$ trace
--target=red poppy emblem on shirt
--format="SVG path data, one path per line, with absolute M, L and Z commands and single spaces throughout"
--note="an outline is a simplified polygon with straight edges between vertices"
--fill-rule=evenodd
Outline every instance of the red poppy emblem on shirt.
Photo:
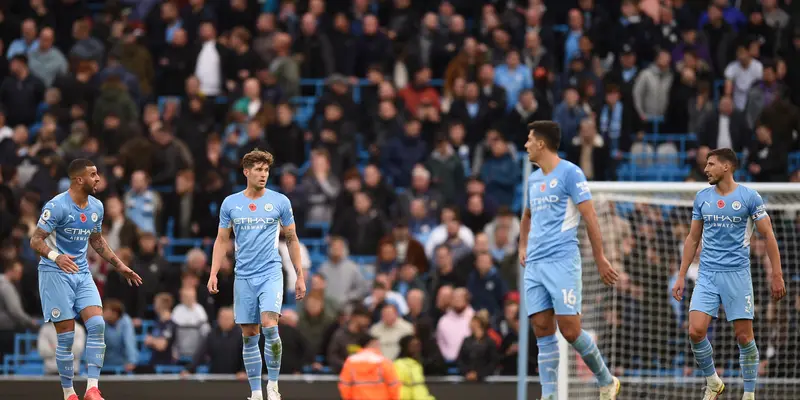
M 542 183 L 540 186 L 540 191 L 543 192 L 546 190 L 546 184 Z
M 255 212 L 257 207 L 256 206 L 254 203 L 250 203 L 249 206 L 249 208 L 251 212 Z
M 80 221 L 83 223 L 85 223 L 87 220 L 86 214 L 82 213 L 80 215 Z
M 718 200 L 717 203 L 717 207 L 721 209 L 723 209 L 725 206 L 725 202 L 722 200 Z

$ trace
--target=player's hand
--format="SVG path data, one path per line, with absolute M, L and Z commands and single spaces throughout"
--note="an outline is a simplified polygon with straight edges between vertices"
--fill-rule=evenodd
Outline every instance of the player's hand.
M 619 276 L 619 272 L 612 266 L 605 256 L 602 256 L 600 259 L 596 260 L 598 271 L 604 284 L 611 286 L 615 284 Z
M 55 262 L 58 267 L 62 270 L 67 273 L 75 273 L 79 272 L 79 267 L 74 263 L 75 256 L 65 254 L 61 254 L 56 258 Z
M 124 264 L 122 264 L 117 268 L 117 272 L 123 276 L 127 281 L 130 286 L 140 286 L 142 283 L 142 278 L 135 272 Z
M 685 278 L 681 277 L 678 277 L 673 287 L 673 298 L 678 301 L 682 301 L 683 297 L 683 293 L 685 288 Z
M 209 279 L 207 285 L 208 290 L 210 294 L 216 294 L 219 292 L 218 287 L 218 281 L 216 276 L 213 275 L 209 277 Z
M 303 278 L 302 276 L 297 279 L 295 287 L 295 296 L 296 300 L 301 300 L 305 297 L 306 291 L 306 285 L 304 277 Z
M 773 276 L 771 283 L 771 288 L 772 298 L 774 301 L 778 301 L 782 299 L 782 298 L 786 296 L 786 290 L 784 281 L 782 275 L 777 276 Z
M 519 249 L 518 247 L 518 256 L 520 265 L 524 268 L 526 265 L 527 249 L 525 248 L 520 247 Z

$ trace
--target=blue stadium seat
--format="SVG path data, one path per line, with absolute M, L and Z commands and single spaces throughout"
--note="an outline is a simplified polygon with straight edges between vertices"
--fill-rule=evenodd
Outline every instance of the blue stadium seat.
M 165 374 L 177 374 L 183 371 L 184 369 L 182 366 L 178 365 L 157 365 L 153 368 L 155 368 L 155 372 L 160 375 Z

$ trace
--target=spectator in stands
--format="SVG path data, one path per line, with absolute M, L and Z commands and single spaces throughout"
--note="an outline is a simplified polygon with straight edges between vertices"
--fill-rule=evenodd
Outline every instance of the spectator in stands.
M 136 366 L 138 354 L 133 323 L 130 316 L 126 313 L 122 303 L 115 299 L 105 300 L 103 306 L 103 315 L 106 324 L 105 333 L 105 366 L 112 367 L 121 367 L 128 372 L 132 372 Z
M 439 215 L 439 209 L 445 205 L 442 194 L 437 190 L 431 187 L 431 176 L 429 171 L 421 165 L 416 165 L 411 173 L 411 187 L 407 190 L 401 193 L 398 200 L 396 213 L 401 216 L 409 216 L 410 204 L 413 199 L 418 198 L 422 199 L 426 204 L 428 212 L 433 216 Z
M 392 289 L 405 297 L 410 290 L 419 289 L 424 289 L 425 285 L 420 277 L 417 267 L 412 264 L 406 263 L 401 266 L 397 272 L 396 279 Z
M 452 121 L 460 122 L 466 130 L 466 136 L 465 140 L 468 145 L 473 146 L 481 140 L 486 130 L 491 124 L 493 115 L 487 104 L 481 100 L 478 84 L 474 82 L 469 82 L 466 85 L 463 99 L 456 99 L 451 106 L 448 116 Z
M 482 196 L 475 194 L 468 197 L 464 215 L 463 216 L 464 225 L 468 227 L 474 234 L 483 230 L 487 223 L 491 221 L 492 217 L 486 210 Z
M 0 88 L 0 102 L 3 105 L 8 125 L 16 127 L 18 124 L 31 125 L 36 121 L 36 110 L 44 95 L 45 87 L 41 79 L 33 75 L 29 68 L 28 59 L 26 55 L 20 54 L 11 58 L 9 68 L 10 74 L 5 77 Z
M 226 76 L 226 70 L 228 51 L 223 45 L 217 42 L 217 33 L 213 22 L 208 21 L 201 23 L 199 30 L 199 39 L 200 44 L 195 65 L 194 75 L 199 79 L 201 92 L 205 95 L 213 98 L 221 95 L 226 90 L 224 76 Z
M 282 309 L 279 327 L 282 341 L 282 355 L 281 374 L 298 374 L 302 372 L 304 366 L 309 365 L 313 362 L 316 351 L 310 346 L 305 333 L 298 328 L 298 314 L 292 309 Z
M 520 171 L 516 156 L 513 152 L 512 145 L 504 138 L 502 134 L 498 133 L 497 139 L 491 142 L 490 156 L 485 159 L 480 168 L 480 175 L 481 179 L 486 185 L 486 193 L 491 198 L 499 205 L 504 206 L 510 206 L 513 200 L 514 194 L 517 186 L 521 180 Z
M 139 35 L 137 31 L 131 27 L 126 26 L 123 31 L 122 38 L 115 48 L 108 53 L 115 53 L 120 59 L 113 61 L 119 64 L 120 69 L 129 71 L 138 82 L 141 96 L 146 97 L 152 94 L 153 90 L 152 86 L 155 78 L 155 71 L 153 59 L 151 51 L 139 41 Z
M 389 359 L 394 360 L 399 354 L 400 350 L 399 343 L 400 339 L 408 335 L 412 335 L 414 331 L 412 324 L 399 317 L 397 307 L 391 303 L 386 303 L 381 309 L 381 316 L 380 321 L 371 327 L 369 333 L 377 339 L 380 344 L 381 352 Z
M 502 342 L 499 348 L 499 357 L 498 364 L 501 375 L 514 376 L 518 374 L 519 332 L 520 325 L 519 314 L 519 293 L 510 293 L 505 302 L 503 318 L 499 325 L 499 332 L 502 336 Z M 529 353 L 527 357 L 528 369 L 530 372 L 536 370 L 537 366 L 536 362 L 538 354 L 538 350 L 534 335 L 529 335 L 529 341 L 528 345 Z
M 152 351 L 150 365 L 169 365 L 178 360 L 173 351 L 176 337 L 176 328 L 175 324 L 172 320 L 172 310 L 174 306 L 174 298 L 168 293 L 159 293 L 154 298 L 153 303 L 156 319 L 152 330 L 146 334 L 143 345 Z
M 362 298 L 368 290 L 368 285 L 364 278 L 358 265 L 348 258 L 349 252 L 345 239 L 338 237 L 331 237 L 329 240 L 328 259 L 320 266 L 318 273 L 324 276 L 327 283 L 325 295 L 335 301 L 338 305 L 342 305 L 350 301 Z
M 455 268 L 450 249 L 445 245 L 441 245 L 436 248 L 434 261 L 436 269 L 430 275 L 430 293 L 439 293 L 442 287 L 462 287 L 466 285 L 468 274 L 459 274 Z
M 536 97 L 533 90 L 525 89 L 519 93 L 518 101 L 514 105 L 509 115 L 505 119 L 503 132 L 504 131 L 510 143 L 513 143 L 516 149 L 523 149 L 528 135 L 528 124 L 538 120 L 545 120 L 550 118 L 552 111 L 549 107 L 546 102 L 541 102 Z M 539 37 L 535 31 L 529 31 L 525 38 L 534 37 Z M 550 55 L 546 53 L 544 56 Z
M 411 236 L 408 221 L 403 218 L 399 218 L 394 221 L 391 234 L 384 236 L 379 243 L 379 247 L 386 243 L 393 243 L 396 254 L 396 262 L 399 264 L 411 264 L 417 267 L 420 273 L 424 273 L 428 271 L 428 262 L 423 245 Z
M 184 29 L 178 28 L 172 32 L 172 36 L 167 48 L 163 53 L 162 57 L 158 61 L 160 75 L 157 81 L 157 94 L 160 96 L 176 96 L 182 94 L 183 90 L 183 86 L 186 79 L 194 73 L 195 52 L 192 48 L 188 46 L 188 34 Z
M 725 83 L 724 90 L 724 94 L 728 96 L 732 96 L 735 108 L 740 111 L 744 111 L 746 107 L 748 93 L 753 84 L 763 79 L 764 75 L 764 71 L 762 63 L 758 60 L 753 58 L 749 51 L 750 42 L 741 39 L 736 46 L 736 60 L 727 65 L 724 70 Z
M 350 251 L 355 255 L 372 255 L 376 253 L 378 249 L 378 243 L 381 237 L 389 230 L 387 220 L 381 211 L 374 208 L 370 197 L 367 193 L 359 191 L 353 195 L 353 209 L 346 211 L 334 224 L 331 229 L 331 234 L 341 236 L 350 244 Z
M 384 215 L 390 215 L 393 204 L 394 205 L 396 196 L 393 188 L 384 178 L 378 166 L 374 164 L 369 164 L 364 168 L 363 175 L 364 175 L 363 190 L 369 194 L 372 199 L 375 208 L 383 212 Z
M 105 47 L 101 41 L 96 38 L 91 36 L 91 24 L 89 19 L 79 19 L 74 22 L 72 28 L 73 37 L 76 43 L 70 48 L 69 55 L 70 60 L 91 60 L 99 63 L 103 60 L 105 53 Z
M 39 46 L 34 50 L 29 51 L 28 55 L 29 59 L 30 73 L 40 78 L 47 88 L 52 84 L 58 74 L 66 74 L 68 71 L 68 63 L 62 52 L 57 48 L 53 46 L 54 42 L 54 32 L 52 28 L 46 27 L 41 30 L 39 37 Z
M 201 347 L 210 330 L 209 321 L 206 311 L 201 305 L 197 303 L 197 294 L 195 289 L 190 287 L 185 287 L 180 290 L 180 302 L 173 311 L 172 320 L 176 328 L 175 350 L 179 359 L 187 359 L 193 357 Z
M 236 374 L 238 379 L 247 379 L 241 352 L 242 342 L 241 328 L 234 321 L 234 311 L 230 308 L 226 307 L 219 310 L 216 325 L 200 345 L 192 357 L 191 362 L 181 374 L 185 376 L 189 373 L 194 373 L 199 365 L 208 363 L 209 367 L 208 372 L 212 374 Z
M 463 342 L 470 334 L 470 322 L 475 314 L 474 310 L 469 304 L 469 291 L 465 288 L 455 288 L 452 293 L 452 300 L 447 312 L 439 319 L 436 330 L 436 340 L 440 350 L 445 360 L 452 361 L 457 359 Z
M 268 140 L 271 147 L 275 152 L 276 161 L 274 167 L 282 167 L 289 164 L 296 165 L 302 165 L 306 160 L 304 134 L 301 128 L 294 120 L 294 115 L 292 107 L 289 103 L 281 102 L 276 107 L 276 122 L 268 128 Z
M 58 374 L 56 362 L 57 333 L 54 323 L 50 322 L 42 325 L 38 334 L 37 345 L 38 355 L 41 357 L 44 364 L 44 373 L 49 375 Z M 74 326 L 75 338 L 72 347 L 72 352 L 74 356 L 74 371 L 80 371 L 82 357 L 86 342 L 86 332 L 84 328 L 81 324 L 76 323 Z
M 469 323 L 470 336 L 464 339 L 458 355 L 458 360 L 459 368 L 467 381 L 482 381 L 488 376 L 494 374 L 499 357 L 496 344 L 488 335 L 489 321 L 489 315 L 486 311 L 482 310 L 472 317 Z
M 553 113 L 553 120 L 560 125 L 562 134 L 560 148 L 566 148 L 571 141 L 578 133 L 580 122 L 586 117 L 586 113 L 579 103 L 580 99 L 580 95 L 576 87 L 568 87 L 564 92 L 563 101 L 556 106 Z
M 317 79 L 323 79 L 331 75 L 335 70 L 335 60 L 332 46 L 327 35 L 318 29 L 317 21 L 312 14 L 308 13 L 302 16 L 300 27 L 300 34 L 296 38 L 293 46 L 294 58 L 298 60 L 300 64 L 300 70 L 302 78 Z
M 406 302 L 408 306 L 408 314 L 405 315 L 405 319 L 413 324 L 417 324 L 421 319 L 429 319 L 426 309 L 425 287 L 420 288 L 416 288 L 409 290 L 406 294 Z
M 472 271 L 468 280 L 467 287 L 471 295 L 471 304 L 473 309 L 478 310 L 486 309 L 491 316 L 500 311 L 508 289 L 506 284 L 495 267 L 494 262 L 490 253 L 479 253 L 476 258 L 474 271 Z
M 698 134 L 698 142 L 700 146 L 704 146 L 710 149 L 723 148 L 732 148 L 734 151 L 739 152 L 750 146 L 752 133 L 748 126 L 746 118 L 744 114 L 734 108 L 734 102 L 730 96 L 724 96 L 720 99 L 717 113 L 706 120 L 706 124 Z
M 341 190 L 339 180 L 331 171 L 330 155 L 327 151 L 320 149 L 316 149 L 311 151 L 311 165 L 308 173 L 304 176 L 303 189 L 308 199 L 309 209 L 306 217 L 308 223 L 325 223 L 329 224 L 332 222 L 333 208 L 336 197 Z
M 23 277 L 23 264 L 19 261 L 12 261 L 5 264 L 4 272 L 0 277 L 0 351 L 5 354 L 10 354 L 14 344 L 14 337 L 16 333 L 24 332 L 27 328 L 36 328 L 39 324 L 36 319 L 26 313 L 22 306 L 22 300 L 17 290 L 16 286 Z
M 353 354 L 359 351 L 362 344 L 357 339 L 367 332 L 371 323 L 370 312 L 362 307 L 356 307 L 352 312 L 346 321 L 334 334 L 330 342 L 327 352 L 326 362 L 334 373 L 339 373 L 349 355 Z
M 324 299 L 317 295 L 309 295 L 304 300 L 302 304 L 299 308 L 298 317 L 297 328 L 308 341 L 309 351 L 314 358 L 324 357 L 326 351 L 322 347 L 323 336 L 326 329 L 335 322 L 336 317 L 335 310 L 325 304 Z M 317 365 L 314 367 L 318 370 L 321 365 Z
M 395 187 L 407 188 L 411 182 L 412 170 L 416 174 L 422 173 L 416 169 L 417 164 L 424 162 L 427 154 L 426 144 L 421 137 L 422 123 L 416 119 L 408 119 L 405 124 L 405 131 L 403 136 L 395 137 L 387 142 L 386 148 L 382 152 L 382 158 L 387 175 Z
M 754 83 L 748 91 L 745 112 L 750 128 L 754 128 L 757 121 L 762 114 L 762 111 L 769 106 L 775 101 L 785 96 L 787 89 L 784 83 L 778 79 L 776 69 L 777 66 L 775 62 L 768 62 L 763 64 L 763 79 Z
M 438 135 L 436 139 L 436 146 L 425 164 L 426 168 L 431 174 L 431 179 L 434 186 L 443 196 L 445 202 L 450 203 L 457 201 L 463 191 L 464 181 L 464 175 L 463 165 L 460 158 L 455 152 L 445 135 Z M 477 86 L 474 87 L 476 102 L 478 97 Z
M 7 59 L 12 59 L 18 55 L 25 55 L 39 48 L 39 44 L 37 24 L 35 20 L 30 18 L 24 20 L 20 26 L 21 36 L 10 43 L 6 55 Z
M 292 45 L 292 39 L 291 35 L 284 33 L 279 33 L 274 36 L 273 43 L 273 49 L 275 53 L 275 57 L 269 65 L 269 69 L 275 77 L 278 84 L 284 94 L 288 99 L 300 95 L 300 71 L 299 62 L 293 58 L 291 53 Z
M 358 336 L 358 352 L 349 356 L 344 364 L 339 377 L 339 392 L 343 400 L 370 399 L 400 400 L 400 386 L 395 369 L 390 359 L 381 354 L 379 340 L 367 334 Z
M 111 196 L 104 201 L 105 213 L 103 221 L 103 230 L 104 236 L 110 248 L 116 249 L 124 247 L 133 248 L 137 245 L 137 236 L 138 234 L 136 225 L 129 219 L 125 216 L 122 202 L 120 198 L 116 196 Z
M 669 95 L 674 77 L 670 66 L 671 60 L 671 55 L 669 51 L 665 49 L 660 49 L 657 54 L 656 59 L 650 66 L 642 71 L 637 77 L 633 89 L 633 102 L 640 119 L 644 121 L 657 117 L 662 117 L 666 114 L 669 101 Z
M 588 117 L 582 120 L 580 126 L 578 136 L 574 137 L 565 150 L 569 161 L 579 166 L 584 172 L 588 180 L 603 181 L 613 180 L 610 146 L 598 132 L 594 118 Z
M 150 180 L 146 172 L 141 170 L 133 172 L 131 176 L 130 189 L 125 195 L 126 217 L 130 219 L 137 226 L 140 231 L 152 233 L 156 233 L 156 217 L 161 207 L 160 196 L 153 190 L 149 188 Z
M 425 250 L 427 257 L 432 257 L 436 247 L 442 244 L 448 245 L 455 260 L 459 259 L 468 252 L 474 245 L 474 236 L 469 228 L 461 224 L 459 213 L 457 208 L 453 206 L 446 206 L 441 213 L 441 224 L 432 231 L 425 245 Z
M 199 207 L 199 190 L 195 190 L 195 175 L 193 169 L 185 169 L 178 172 L 174 182 L 174 192 L 170 193 L 165 193 L 162 199 L 163 204 L 162 209 L 162 213 L 158 216 L 162 226 L 159 230 L 174 237 L 181 238 L 195 237 L 199 236 L 200 228 L 198 221 L 202 220 L 203 216 L 207 215 L 208 211 Z M 166 230 L 171 224 L 172 230 Z
M 381 318 L 381 313 L 384 305 L 389 304 L 395 305 L 401 317 L 408 313 L 408 306 L 403 295 L 393 289 L 393 278 L 391 274 L 379 273 L 376 276 L 372 286 L 371 294 L 364 299 L 363 303 L 372 313 L 372 321 L 377 323 Z
M 430 233 L 438 224 L 436 219 L 432 216 L 427 208 L 425 202 L 421 199 L 417 198 L 412 200 L 410 204 L 408 224 L 410 232 L 412 236 L 422 241 L 426 241 Z
M 194 161 L 190 151 L 186 143 L 175 137 L 173 128 L 165 124 L 151 131 L 151 137 L 155 145 L 154 150 L 155 168 L 151 178 L 153 185 L 170 185 L 174 184 L 175 178 L 181 170 L 194 168 Z
M 400 399 L 416 399 L 429 400 L 433 399 L 425 383 L 425 376 L 421 362 L 422 360 L 422 346 L 420 340 L 414 336 L 409 335 L 401 338 L 399 343 L 400 351 L 398 358 L 394 363 L 398 378 L 401 386 Z
M 752 155 L 749 160 L 748 170 L 752 175 L 755 181 L 760 182 L 786 182 L 788 179 L 788 146 L 786 146 L 785 141 L 780 141 L 776 138 L 775 133 L 770 127 L 765 124 L 759 124 L 756 128 L 756 140 L 750 148 L 748 153 Z

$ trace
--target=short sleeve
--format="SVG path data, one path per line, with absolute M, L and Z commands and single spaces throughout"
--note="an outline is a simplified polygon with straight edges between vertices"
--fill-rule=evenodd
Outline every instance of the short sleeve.
M 736 61 L 732 62 L 726 67 L 724 71 L 724 75 L 727 80 L 733 80 L 735 77 L 736 73 L 735 69 L 735 65 Z
M 92 215 L 93 227 L 92 233 L 102 233 L 102 227 L 104 216 L 104 207 L 101 201 L 97 201 L 98 205 L 99 211 L 96 218 Z
M 576 205 L 588 200 L 592 200 L 592 197 L 588 182 L 582 170 L 576 166 L 577 167 L 572 168 L 567 172 L 565 180 L 569 196 Z
M 748 211 L 751 217 L 755 221 L 757 221 L 767 217 L 768 216 L 765 205 L 763 199 L 759 193 L 752 190 L 748 206 Z
M 49 233 L 55 230 L 60 224 L 63 214 L 63 212 L 59 206 L 54 202 L 50 200 L 44 207 L 41 214 L 37 224 L 37 227 Z
M 227 229 L 231 228 L 231 217 L 230 212 L 231 214 L 230 198 L 226 198 L 223 202 L 220 208 L 219 217 L 220 221 L 219 224 L 219 228 Z
M 281 206 L 279 210 L 280 214 L 280 222 L 283 227 L 288 226 L 294 224 L 294 220 L 293 211 L 291 206 L 291 202 L 284 196 L 281 202 Z
M 703 220 L 702 209 L 701 193 L 699 192 L 696 196 L 693 204 L 692 213 L 692 220 Z

